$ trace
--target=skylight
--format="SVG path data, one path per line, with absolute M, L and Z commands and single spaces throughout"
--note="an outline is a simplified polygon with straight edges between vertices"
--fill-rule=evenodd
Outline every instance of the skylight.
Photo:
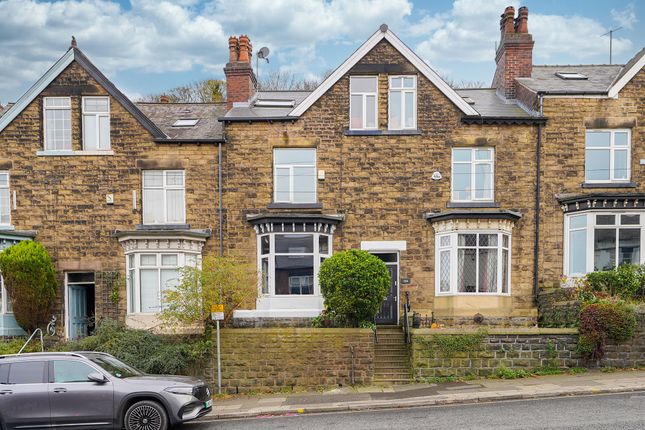
M 475 102 L 472 98 L 467 96 L 463 96 L 462 98 L 470 105 L 474 105 L 475 103 Z
M 194 127 L 199 121 L 199 119 L 179 119 L 174 122 L 172 126 L 175 127 Z
M 585 75 L 577 72 L 556 72 L 555 75 L 562 79 L 569 80 L 585 80 L 589 78 Z
M 257 107 L 291 107 L 295 106 L 295 100 L 288 100 L 282 99 L 278 100 L 274 99 L 259 99 L 253 104 Z

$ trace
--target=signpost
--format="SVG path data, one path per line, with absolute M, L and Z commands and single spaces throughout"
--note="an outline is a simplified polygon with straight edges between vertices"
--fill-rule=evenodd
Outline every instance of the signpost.
M 216 330 L 217 352 L 217 363 L 218 385 L 218 394 L 221 394 L 221 371 L 220 348 L 220 321 L 224 319 L 224 304 L 212 304 L 211 309 L 211 316 L 212 320 L 216 321 Z

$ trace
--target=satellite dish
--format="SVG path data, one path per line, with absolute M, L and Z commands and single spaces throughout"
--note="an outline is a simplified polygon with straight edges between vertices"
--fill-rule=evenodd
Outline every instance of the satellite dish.
M 257 57 L 261 59 L 265 59 L 267 62 L 268 63 L 269 62 L 268 57 L 270 51 L 268 47 L 263 47 L 258 51 L 257 56 Z

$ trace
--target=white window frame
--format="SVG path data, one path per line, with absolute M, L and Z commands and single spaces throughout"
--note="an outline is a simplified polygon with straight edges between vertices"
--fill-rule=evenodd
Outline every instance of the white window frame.
M 161 269 L 167 269 L 178 270 L 179 275 L 181 275 L 181 269 L 186 266 L 199 267 L 200 265 L 201 254 L 196 253 L 168 250 L 170 251 L 159 252 L 156 250 L 145 251 L 141 250 L 125 253 L 126 263 L 126 280 L 127 292 L 126 290 L 127 312 L 130 315 L 157 315 L 163 308 L 163 293 L 164 289 L 161 284 Z M 141 269 L 146 270 L 157 270 L 158 282 L 158 291 L 159 311 L 157 312 L 141 312 Z M 155 266 L 141 266 L 141 255 L 155 255 L 156 261 Z M 177 265 L 169 266 L 163 266 L 161 263 L 163 255 L 173 255 L 177 256 Z M 134 266 L 132 265 L 131 258 L 132 255 Z M 131 280 L 135 279 L 134 286 Z M 180 277 L 177 282 L 181 282 Z
M 317 203 L 317 148 L 274 148 L 273 155 L 274 164 L 273 171 L 273 194 L 275 203 L 296 203 L 298 204 Z M 312 201 L 304 202 L 296 202 L 294 194 L 294 180 L 295 182 L 294 168 L 308 168 L 313 166 L 314 172 L 314 196 Z M 314 164 L 276 164 L 276 152 L 281 151 L 294 151 L 297 150 L 310 150 L 314 152 Z M 277 175 L 278 169 L 289 169 L 289 200 L 278 200 L 278 186 Z
M 111 151 L 110 115 L 111 111 L 110 104 L 110 98 L 107 96 L 84 96 L 81 101 L 82 115 L 82 123 L 83 149 L 89 151 Z M 86 148 L 87 137 L 85 127 L 85 119 L 90 117 L 94 117 L 96 121 L 95 139 L 97 143 L 96 148 L 90 149 Z M 89 113 L 85 111 L 85 101 L 93 99 L 103 99 L 107 100 L 107 112 L 93 112 Z M 108 122 L 108 129 L 106 147 L 100 147 L 100 118 L 107 118 Z
M 276 232 L 266 233 L 257 235 L 257 252 L 258 284 L 258 291 L 259 297 L 272 297 L 287 298 L 310 297 L 316 297 L 321 295 L 318 275 L 321 263 L 321 258 L 329 258 L 332 254 L 333 234 L 306 232 Z M 305 295 L 283 294 L 275 295 L 275 260 L 276 256 L 313 256 L 313 276 L 313 294 Z M 313 235 L 314 253 L 275 253 L 275 235 Z M 263 284 L 262 261 L 263 258 L 268 258 L 268 293 L 263 293 L 262 288 Z M 320 236 L 324 236 L 328 237 L 328 253 L 321 253 L 319 247 L 319 240 Z M 269 236 L 269 253 L 262 255 L 262 237 Z
M 495 147 L 454 147 L 451 151 L 451 202 L 493 202 L 495 198 Z M 455 170 L 454 168 L 455 164 L 470 164 L 470 199 L 455 199 Z M 490 165 L 491 168 L 490 177 L 491 188 L 490 193 L 490 198 L 476 198 L 476 165 Z M 471 154 L 471 158 L 470 161 L 456 161 L 454 156 L 455 150 L 470 150 Z M 491 156 L 489 160 L 475 160 L 475 154 L 477 150 L 486 150 L 490 152 Z
M 141 177 L 142 195 L 142 223 L 146 225 L 183 224 L 186 222 L 186 179 L 185 170 L 167 170 L 147 169 L 142 171 Z M 159 189 L 163 190 L 163 221 L 156 221 L 151 224 L 145 222 L 145 209 L 146 205 L 145 201 L 146 189 L 159 190 Z M 167 192 L 170 190 L 183 190 L 183 212 L 181 221 L 168 222 L 168 203 Z M 145 172 L 162 172 L 163 181 L 161 186 L 153 187 L 145 185 Z M 175 185 L 167 185 L 167 173 L 176 173 L 181 171 L 183 179 L 181 186 Z
M 45 152 L 70 152 L 73 150 L 72 121 L 72 104 L 71 97 L 43 97 L 43 147 Z M 69 148 L 61 149 L 51 148 L 47 140 L 48 132 L 47 110 L 68 110 L 70 117 L 70 126 L 69 133 L 70 137 L 69 144 Z M 68 106 L 64 107 L 60 106 L 52 107 L 47 107 L 47 99 L 66 99 L 68 102 Z
M 563 273 L 568 277 L 575 278 L 585 276 L 586 274 L 594 271 L 594 248 L 595 228 L 612 229 L 616 229 L 618 234 L 618 230 L 622 227 L 626 229 L 636 229 L 640 228 L 640 260 L 639 264 L 645 264 L 645 212 L 630 210 L 622 210 L 602 211 L 591 210 L 587 211 L 581 211 L 564 214 L 564 234 Z M 585 238 L 586 244 L 586 273 L 570 273 L 570 233 L 577 230 L 585 230 L 586 234 Z M 617 222 L 613 225 L 598 225 L 596 222 L 596 215 L 615 215 Z M 570 229 L 570 218 L 581 215 L 586 215 L 586 227 Z M 640 224 L 621 224 L 620 215 L 640 215 L 639 220 Z M 615 262 L 619 263 L 619 242 L 617 237 L 616 246 L 616 251 Z
M 435 235 L 435 292 L 436 296 L 454 296 L 458 295 L 469 296 L 510 296 L 512 283 L 512 236 L 511 232 L 502 230 L 457 230 Z M 458 277 L 458 248 L 497 249 L 497 292 L 459 292 L 457 283 Z M 449 291 L 445 292 L 440 291 L 441 270 L 440 253 L 446 250 L 450 250 L 450 286 Z M 479 246 L 479 234 L 496 234 L 498 237 L 498 245 L 493 247 Z M 471 246 L 458 246 L 458 236 L 461 234 L 477 234 L 477 244 L 475 247 Z M 502 270 L 503 264 L 503 250 L 508 250 L 508 259 L 507 264 L 508 270 L 506 292 L 502 292 L 503 288 L 502 283 L 503 275 Z M 450 245 L 446 246 L 441 246 L 441 237 L 450 236 Z M 477 275 L 477 286 L 479 283 L 479 258 L 476 259 Z M 503 246 L 503 236 L 508 236 L 508 248 Z
M 13 310 L 8 310 L 8 305 L 10 302 L 4 283 L 4 278 L 0 274 L 0 291 L 2 296 L 0 298 L 0 315 L 13 315 Z
M 389 84 L 388 97 L 388 130 L 417 130 L 417 75 L 394 75 L 389 77 L 388 84 Z M 401 104 L 400 108 L 401 120 L 401 128 L 393 128 L 391 119 L 393 107 L 391 100 L 392 92 L 397 92 L 401 93 Z M 406 127 L 405 122 L 406 109 L 405 102 L 405 94 L 413 94 L 413 122 L 412 126 Z M 414 83 L 413 88 L 406 88 L 402 86 L 399 88 L 394 88 L 392 83 L 394 79 L 398 78 L 412 78 Z
M 354 75 L 350 76 L 349 93 L 349 126 L 350 130 L 378 130 L 379 126 L 379 114 L 378 116 L 379 108 L 379 83 L 378 76 L 372 75 Z M 351 81 L 355 78 L 372 78 L 376 83 L 376 92 L 352 92 L 351 87 Z M 351 115 L 352 109 L 352 96 L 361 95 L 362 111 L 362 123 L 363 127 L 352 127 Z M 374 109 L 375 123 L 374 127 L 366 127 L 367 111 L 366 100 L 368 96 L 375 96 L 375 105 Z
M 632 140 L 631 129 L 585 129 L 585 183 L 623 183 L 630 182 L 631 178 L 631 152 Z M 587 179 L 587 172 L 586 165 L 587 151 L 593 151 L 596 150 L 600 150 L 605 151 L 609 150 L 610 157 L 609 162 L 609 179 L 591 180 Z M 587 132 L 606 132 L 610 133 L 610 145 L 607 147 L 587 147 Z M 626 151 L 627 153 L 627 178 L 622 178 L 616 179 L 615 176 L 614 160 L 616 151 Z M 615 143 L 615 137 L 616 133 L 623 133 L 626 132 L 628 141 L 626 146 L 617 146 Z
M 11 226 L 12 199 L 11 191 L 10 176 L 10 171 L 0 171 L 0 175 L 6 175 L 7 179 L 7 186 L 0 186 L 0 189 L 7 190 L 7 208 L 0 207 L 0 216 L 5 209 L 8 216 L 8 223 L 1 223 L 1 216 L 0 217 L 0 227 L 7 227 Z

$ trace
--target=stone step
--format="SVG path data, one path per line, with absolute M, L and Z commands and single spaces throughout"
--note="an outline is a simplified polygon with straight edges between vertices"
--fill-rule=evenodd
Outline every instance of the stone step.
M 390 366 L 394 366 L 401 367 L 399 366 L 409 367 L 410 363 L 408 358 L 406 357 L 399 357 L 401 358 L 385 359 L 381 359 L 383 360 L 376 359 L 373 364 L 377 367 Z
M 408 349 L 406 345 L 399 345 L 394 344 L 390 345 L 385 345 L 377 346 L 375 349 L 376 354 L 383 353 L 390 351 L 403 352 L 407 353 Z
M 378 379 L 374 378 L 373 383 L 376 385 L 398 385 L 409 384 L 413 382 L 414 382 L 412 378 L 392 378 Z

